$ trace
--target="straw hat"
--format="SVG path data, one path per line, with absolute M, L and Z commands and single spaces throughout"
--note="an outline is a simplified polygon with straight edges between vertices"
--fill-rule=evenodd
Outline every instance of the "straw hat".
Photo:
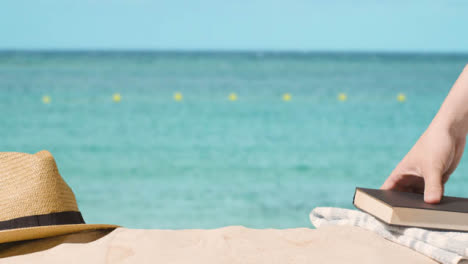
M 54 158 L 48 151 L 42 151 L 35 154 L 30 154 L 10 152 L 0 152 L 0 243 L 42 238 L 72 233 L 87 230 L 116 228 L 116 225 L 96 224 L 85 224 L 72 191 L 59 174 Z

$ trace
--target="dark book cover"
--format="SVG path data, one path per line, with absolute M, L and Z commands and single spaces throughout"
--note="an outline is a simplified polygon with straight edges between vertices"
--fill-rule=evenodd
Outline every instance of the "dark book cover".
M 424 202 L 424 198 L 423 194 L 396 191 L 392 190 L 385 190 L 375 189 L 361 188 L 357 187 L 355 191 L 359 190 L 393 207 L 413 208 L 418 209 L 422 209 L 442 211 L 447 211 L 464 213 L 468 213 L 468 198 L 452 197 L 448 196 L 444 196 L 439 204 L 429 204 Z

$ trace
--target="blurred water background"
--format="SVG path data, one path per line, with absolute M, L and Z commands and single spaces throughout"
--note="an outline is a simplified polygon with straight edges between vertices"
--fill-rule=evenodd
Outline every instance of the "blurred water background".
M 308 212 L 316 206 L 336 206 L 350 208 L 354 189 L 358 186 L 378 188 L 428 125 L 458 75 L 468 60 L 468 55 L 446 54 L 312 53 L 212 52 L 0 52 L 0 150 L 33 153 L 47 148 L 54 155 L 62 175 L 74 190 L 85 219 L 91 223 L 113 223 L 135 228 L 213 228 L 229 225 L 242 225 L 259 228 L 310 227 Z M 468 196 L 468 159 L 466 155 L 447 186 L 447 195 Z M 115 93 L 120 95 L 119 103 L 112 100 Z M 174 93 L 180 93 L 181 101 L 174 100 Z M 282 98 L 289 93 L 289 102 Z

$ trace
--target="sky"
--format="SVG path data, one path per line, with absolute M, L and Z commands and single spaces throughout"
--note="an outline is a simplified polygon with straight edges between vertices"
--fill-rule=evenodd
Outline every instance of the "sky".
M 170 0 L 166 1 L 134 0 L 3 0 L 0 10 L 0 49 L 52 49 L 175 50 L 220 50 L 329 51 L 453 52 L 468 52 L 468 1 L 464 0 L 285 0 Z

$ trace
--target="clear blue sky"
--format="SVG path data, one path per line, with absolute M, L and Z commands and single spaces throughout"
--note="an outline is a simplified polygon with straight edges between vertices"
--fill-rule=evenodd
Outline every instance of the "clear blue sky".
M 468 0 L 324 0 L 320 1 L 310 0 L 184 0 L 153 1 L 145 0 L 34 0 L 2 0 L 0 11 L 0 49 L 127 49 L 240 50 L 334 50 L 412 51 L 468 52 Z

